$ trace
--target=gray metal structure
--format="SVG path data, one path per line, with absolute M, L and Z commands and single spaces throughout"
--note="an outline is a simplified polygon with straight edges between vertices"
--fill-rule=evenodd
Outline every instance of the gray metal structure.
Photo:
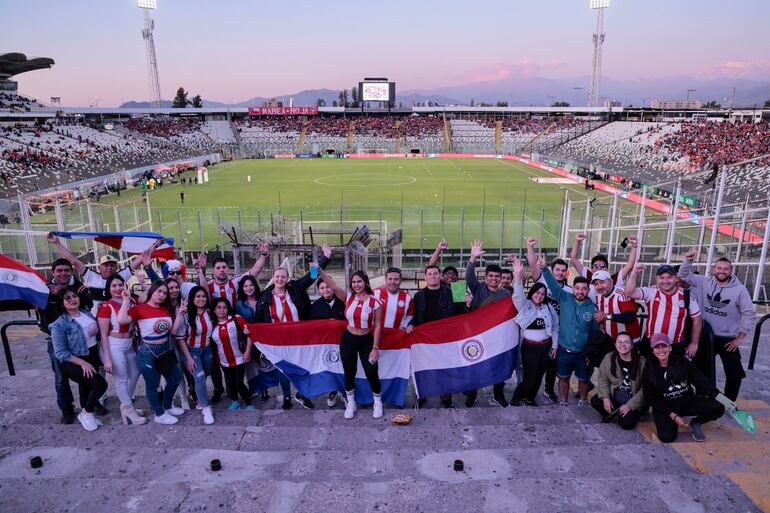
M 605 34 L 603 30 L 603 17 L 604 9 L 609 7 L 610 0 L 590 0 L 590 7 L 597 11 L 597 21 L 596 30 L 593 36 L 593 51 L 592 78 L 588 102 L 588 107 L 594 107 L 598 106 L 600 82 L 601 82 L 602 64 L 602 49 L 605 38 Z
M 150 10 L 157 7 L 155 0 L 138 0 L 138 6 L 143 10 L 144 18 L 144 28 L 142 31 L 142 35 L 145 42 L 148 71 L 148 76 L 150 91 L 150 98 L 152 107 L 157 108 L 162 108 L 162 99 L 159 78 L 158 66 L 155 46 L 153 33 L 154 31 L 154 21 L 150 16 Z

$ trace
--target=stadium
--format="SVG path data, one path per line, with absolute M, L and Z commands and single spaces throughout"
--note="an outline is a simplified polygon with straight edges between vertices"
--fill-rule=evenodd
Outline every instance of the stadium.
M 235 511 L 437 511 L 483 509 L 487 511 L 724 511 L 770 511 L 770 413 L 768 312 L 770 225 L 770 97 L 763 106 L 690 100 L 642 99 L 641 105 L 602 97 L 603 19 L 609 0 L 591 0 L 594 62 L 585 103 L 574 86 L 576 101 L 514 106 L 513 97 L 483 104 L 433 95 L 410 101 L 400 93 L 398 77 L 358 77 L 355 88 L 302 105 L 278 97 L 238 106 L 177 97 L 172 107 L 161 93 L 153 17 L 167 6 L 140 0 L 150 101 L 112 107 L 64 105 L 56 95 L 45 101 L 24 93 L 24 78 L 62 66 L 56 57 L 27 57 L 24 47 L 0 56 L 0 253 L 49 285 L 48 307 L 16 301 L 17 268 L 4 264 L 0 308 L 5 361 L 0 363 L 0 501 L 13 511 L 189 511 L 225 508 Z M 598 254 L 613 278 L 612 288 L 634 305 L 634 318 L 652 348 L 658 304 L 631 293 L 660 287 L 660 275 L 669 272 L 686 284 L 680 266 L 705 279 L 724 261 L 745 292 L 740 331 L 737 366 L 749 364 L 727 413 L 752 412 L 753 432 L 727 415 L 706 425 L 706 444 L 689 443 L 690 425 L 674 424 L 674 444 L 662 436 L 654 403 L 632 429 L 622 428 L 583 404 L 604 399 L 599 358 L 589 379 L 566 378 L 560 401 L 530 398 L 539 408 L 501 404 L 497 382 L 474 377 L 477 387 L 455 388 L 453 368 L 424 385 L 415 348 L 424 332 L 416 324 L 400 400 L 385 401 L 384 418 L 363 357 L 354 383 L 366 382 L 375 417 L 365 400 L 352 422 L 341 417 L 352 396 L 340 366 L 334 399 L 309 379 L 315 371 L 265 342 L 273 331 L 249 333 L 257 355 L 296 389 L 295 406 L 282 389 L 252 383 L 265 370 L 245 371 L 248 398 L 229 397 L 207 406 L 196 397 L 196 383 L 181 381 L 176 425 L 127 426 L 115 376 L 101 371 L 107 389 L 97 405 L 107 411 L 90 430 L 81 418 L 65 423 L 55 352 L 47 315 L 56 284 L 55 268 L 63 256 L 85 285 L 111 260 L 134 276 L 120 281 L 152 291 L 153 274 L 168 277 L 171 262 L 182 262 L 182 281 L 199 284 L 199 258 L 203 258 L 203 294 L 217 299 L 215 268 L 221 258 L 234 276 L 252 275 L 257 289 L 271 290 L 282 271 L 293 284 L 325 269 L 322 280 L 350 288 L 359 270 L 385 295 L 396 269 L 399 292 L 412 298 L 433 286 L 428 274 L 432 266 L 458 273 L 462 289 L 453 301 L 479 324 L 476 308 L 494 309 L 473 286 L 475 275 L 486 285 L 521 262 L 530 268 L 522 286 L 534 293 L 546 272 L 535 269 L 533 248 L 552 268 L 562 261 L 573 288 L 585 281 L 600 314 L 600 291 L 589 281 Z M 714 324 L 700 335 L 698 370 L 709 387 L 726 391 L 735 374 L 719 345 L 726 335 Z M 463 350 L 462 368 L 490 355 L 494 346 L 460 320 L 453 320 Z M 518 394 L 529 327 L 516 328 L 513 370 L 503 379 L 505 397 Z M 161 422 L 142 375 L 129 409 Z M 704 313 L 729 305 L 714 290 L 705 293 Z M 701 297 L 694 284 L 678 308 L 689 311 L 687 333 L 692 334 L 691 297 Z M 158 238 L 174 252 L 148 263 Z M 308 304 L 325 299 L 317 283 L 307 288 Z M 195 404 L 217 417 L 201 424 Z M 382 342 L 395 355 L 407 342 Z M 301 347 L 300 341 L 280 339 L 276 347 Z M 146 240 L 140 251 L 131 248 L 123 239 Z M 321 336 L 297 327 L 295 338 Z M 88 413 L 80 384 L 81 413 Z M 182 374 L 184 353 L 176 348 Z M 409 425 L 395 425 L 403 413 Z

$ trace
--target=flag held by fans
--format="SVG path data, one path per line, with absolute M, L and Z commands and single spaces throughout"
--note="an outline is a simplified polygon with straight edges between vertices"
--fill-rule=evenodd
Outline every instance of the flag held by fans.
M 174 239 L 155 232 L 72 232 L 54 231 L 53 234 L 59 237 L 69 239 L 84 239 L 95 240 L 103 244 L 130 254 L 141 254 L 153 245 L 160 239 L 163 240 L 153 252 L 153 258 L 174 259 Z

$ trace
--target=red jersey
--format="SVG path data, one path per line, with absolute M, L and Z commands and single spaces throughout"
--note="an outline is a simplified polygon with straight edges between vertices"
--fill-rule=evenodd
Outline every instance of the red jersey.
M 369 329 L 373 327 L 374 315 L 375 311 L 381 307 L 380 302 L 373 296 L 369 296 L 365 299 L 358 299 L 354 294 L 348 293 L 346 301 L 345 312 L 345 316 L 348 322 L 348 326 L 363 329 Z
M 184 316 L 184 331 L 177 336 L 183 337 L 190 348 L 199 348 L 201 349 L 206 347 L 213 331 L 213 323 L 207 311 L 195 316 L 195 326 L 190 326 L 187 315 Z
M 227 367 L 243 364 L 243 354 L 239 348 L 238 339 L 238 335 L 247 325 L 246 320 L 237 314 L 235 317 L 229 317 L 224 321 L 219 321 L 213 330 L 211 338 L 216 343 L 218 350 L 220 365 Z M 236 324 L 241 328 L 239 330 Z
M 684 293 L 680 287 L 670 296 L 662 292 L 655 287 L 641 287 L 642 299 L 646 301 L 649 316 L 647 324 L 646 335 L 651 338 L 654 333 L 666 333 L 673 343 L 685 342 L 684 337 L 685 321 L 688 313 L 685 308 Z M 691 317 L 700 316 L 700 309 L 694 297 L 690 297 L 689 312 Z
M 374 291 L 375 298 L 379 300 L 384 308 L 382 316 L 382 323 L 384 328 L 397 328 L 404 329 L 411 321 L 413 317 L 413 307 L 412 298 L 408 292 L 401 290 L 394 294 L 390 294 L 385 288 L 379 288 Z
M 600 324 L 601 329 L 614 340 L 620 332 L 625 331 L 631 334 L 631 337 L 634 342 L 638 342 L 641 336 L 641 327 L 636 317 L 631 323 L 625 324 L 610 319 L 613 314 L 619 314 L 625 312 L 636 312 L 637 307 L 635 301 L 625 296 L 619 289 L 615 289 L 609 296 L 597 295 L 596 302 L 598 311 L 604 312 L 608 316 L 607 320 Z
M 299 314 L 297 309 L 291 299 L 289 294 L 287 293 L 281 296 L 274 293 L 271 295 L 270 308 L 269 306 L 271 319 L 272 323 L 292 322 L 299 321 Z
M 98 319 L 110 319 L 110 333 L 130 333 L 133 327 L 133 322 L 126 324 L 119 324 L 117 320 L 117 315 L 121 307 L 121 304 L 112 299 L 111 299 L 100 304 L 98 309 L 97 316 Z M 132 300 L 129 304 L 130 307 L 135 306 Z
M 217 283 L 213 280 L 208 283 L 208 289 L 211 300 L 222 297 L 228 300 L 233 308 L 235 308 L 237 297 L 238 287 L 240 282 L 244 275 L 243 274 L 235 277 L 222 284 Z

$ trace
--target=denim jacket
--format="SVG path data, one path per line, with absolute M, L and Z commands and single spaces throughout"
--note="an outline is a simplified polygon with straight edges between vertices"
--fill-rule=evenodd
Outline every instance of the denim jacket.
M 54 322 L 49 326 L 55 356 L 59 361 L 63 362 L 72 356 L 84 356 L 89 354 L 86 336 L 81 326 L 75 319 L 65 312 Z M 85 309 L 81 309 L 80 314 L 85 315 L 95 320 L 91 312 Z
M 514 280 L 513 285 L 514 289 L 513 298 L 513 302 L 518 312 L 513 321 L 521 327 L 520 333 L 538 317 L 544 318 L 546 333 L 551 337 L 553 348 L 557 346 L 559 335 L 559 318 L 553 306 L 547 300 L 538 307 L 530 300 L 525 297 L 523 286 L 518 280 Z

